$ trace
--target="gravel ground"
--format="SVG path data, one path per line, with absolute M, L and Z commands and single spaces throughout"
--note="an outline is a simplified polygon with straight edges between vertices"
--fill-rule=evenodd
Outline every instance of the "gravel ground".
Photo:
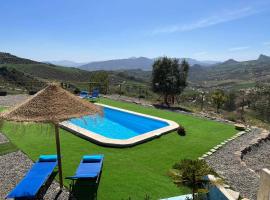
M 241 196 L 248 198 L 251 200 L 255 200 L 257 191 L 259 186 L 259 176 L 255 172 L 251 170 L 246 166 L 242 165 L 237 157 L 233 152 L 239 151 L 247 144 L 258 135 L 262 131 L 259 129 L 252 129 L 250 132 L 243 135 L 228 143 L 223 147 L 215 153 L 205 159 L 208 164 L 222 177 L 224 178 L 226 183 L 230 185 L 234 190 L 239 191 Z
M 9 142 L 9 141 L 4 134 L 0 133 L 0 144 L 6 143 Z
M 259 172 L 261 168 L 266 168 L 270 169 L 270 147 L 270 140 L 267 140 L 259 144 L 259 146 L 253 146 L 251 150 L 252 151 L 247 152 L 243 157 L 243 161 L 245 162 L 248 167 L 257 172 Z
M 0 96 L 0 106 L 12 106 L 18 104 L 22 102 L 28 98 L 29 98 L 29 95 L 21 94 L 17 95 L 14 95 Z
M 0 199 L 4 199 L 7 194 L 13 189 L 24 176 L 26 173 L 31 167 L 33 163 L 26 155 L 19 151 L 7 154 L 0 157 Z M 65 188 L 62 193 L 58 194 L 59 190 L 59 184 L 55 181 L 53 181 L 53 182 L 48 189 L 45 195 L 39 199 L 51 200 L 54 199 L 65 200 L 69 199 L 69 194 Z

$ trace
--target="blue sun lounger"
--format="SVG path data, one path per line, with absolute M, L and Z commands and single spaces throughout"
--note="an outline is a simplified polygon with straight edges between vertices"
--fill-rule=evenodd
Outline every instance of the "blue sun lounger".
M 95 179 L 96 181 L 96 183 L 98 183 L 102 169 L 103 165 L 104 155 L 84 155 L 78 167 L 74 176 L 66 177 L 66 179 L 74 180 L 73 181 L 71 187 L 74 185 L 74 181 L 78 180 L 81 179 L 79 180 L 85 179 L 83 180 L 91 179 Z
M 86 91 L 81 91 L 80 94 L 80 98 L 85 98 L 90 94 Z
M 35 198 L 39 190 L 42 186 L 48 179 L 54 170 L 57 165 L 57 156 L 55 155 L 41 155 L 37 161 L 28 172 L 25 176 L 19 183 L 6 197 L 6 199 L 9 198 L 26 198 L 28 199 Z
M 86 98 L 92 101 L 94 101 L 98 99 L 100 95 L 99 94 L 99 90 L 97 89 L 95 89 L 93 90 L 91 95 L 86 96 Z

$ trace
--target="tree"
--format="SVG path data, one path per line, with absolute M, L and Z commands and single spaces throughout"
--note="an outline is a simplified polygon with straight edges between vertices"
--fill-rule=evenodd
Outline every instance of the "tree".
M 253 104 L 252 108 L 258 116 L 260 118 L 268 122 L 270 122 L 270 85 L 268 84 L 261 84 L 257 86 L 256 85 L 255 92 L 254 91 L 256 98 L 254 98 L 252 104 Z
M 174 58 L 163 57 L 156 60 L 155 61 L 153 65 L 152 78 L 152 91 L 160 94 L 163 95 L 164 99 L 164 103 L 168 105 L 169 107 L 169 99 L 170 97 L 172 103 L 174 103 L 175 95 L 180 95 L 183 91 L 184 89 L 187 85 L 187 79 L 189 68 L 189 64 L 184 60 L 182 61 L 180 65 L 179 64 L 179 60 Z
M 227 99 L 225 94 L 223 90 L 219 89 L 216 90 L 212 93 L 211 98 L 216 107 L 216 111 L 218 114 L 220 107 L 221 109 L 221 106 L 225 103 Z
M 90 77 L 90 88 L 91 86 L 90 90 L 97 88 L 99 89 L 101 93 L 107 94 L 109 85 L 109 76 L 108 72 L 104 71 L 95 71 L 97 72 L 92 72 L 91 76 Z
M 194 194 L 200 190 L 198 189 L 202 189 L 202 187 L 203 183 L 207 183 L 210 182 L 203 177 L 209 174 L 215 174 L 215 173 L 207 164 L 204 160 L 196 160 L 184 159 L 177 163 L 173 166 L 173 170 L 171 172 L 171 176 L 173 179 L 174 183 L 178 186 L 187 186 L 191 188 L 192 190 L 192 199 L 194 200 L 198 198 Z
M 234 111 L 236 108 L 236 104 L 237 96 L 235 92 L 234 91 L 230 91 L 227 95 L 227 97 L 226 101 L 224 105 L 224 109 L 228 111 Z
M 200 89 L 199 88 L 198 93 L 199 91 L 198 100 L 200 104 L 200 110 L 203 111 L 206 98 L 206 92 L 204 90 Z
M 238 92 L 238 96 L 236 100 L 236 104 L 238 108 L 237 111 L 238 114 L 239 112 L 240 118 L 243 121 L 245 121 L 244 115 L 245 113 L 245 106 L 248 105 L 247 99 L 246 96 L 246 91 L 244 90 L 239 90 Z

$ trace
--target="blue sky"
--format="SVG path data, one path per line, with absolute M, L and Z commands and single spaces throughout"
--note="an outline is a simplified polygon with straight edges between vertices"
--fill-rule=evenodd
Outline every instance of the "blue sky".
M 270 56 L 270 0 L 154 0 L 29 0 L 25 1 L 19 0 L 0 0 L 0 15 L 1 19 L 0 38 L 0 51 L 9 52 L 16 55 L 42 61 L 47 60 L 71 60 L 81 62 L 143 56 L 152 58 L 165 55 L 173 57 L 190 57 L 202 60 L 224 60 L 231 58 L 238 60 L 254 59 L 262 53 Z

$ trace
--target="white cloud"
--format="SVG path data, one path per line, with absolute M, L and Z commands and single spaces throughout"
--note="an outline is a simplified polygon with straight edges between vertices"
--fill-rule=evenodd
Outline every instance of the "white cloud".
M 233 47 L 227 50 L 230 51 L 238 51 L 245 50 L 251 48 L 248 46 L 241 46 L 237 47 Z
M 223 11 L 218 14 L 207 17 L 188 24 L 167 26 L 167 27 L 158 28 L 152 31 L 152 34 L 170 33 L 179 32 L 189 31 L 193 30 L 207 27 L 227 22 L 235 20 L 249 16 L 257 13 L 261 11 L 259 10 L 254 9 L 251 7 L 244 7 L 244 8 L 232 10 Z

